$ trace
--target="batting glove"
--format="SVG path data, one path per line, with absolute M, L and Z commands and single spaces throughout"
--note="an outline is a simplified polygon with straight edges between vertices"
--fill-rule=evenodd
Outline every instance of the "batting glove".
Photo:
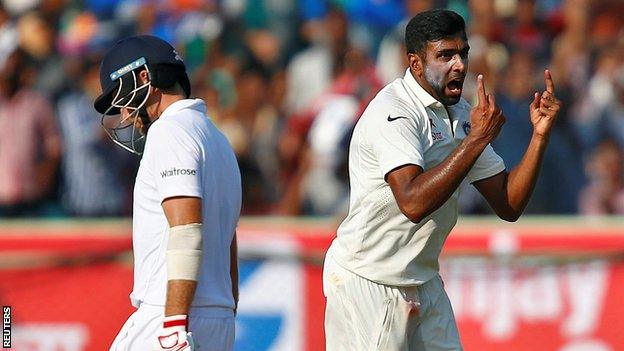
M 163 327 L 158 337 L 157 338 L 155 350 L 158 351 L 194 351 L 195 348 L 191 333 L 187 332 L 188 326 L 188 315 L 175 315 L 171 316 L 165 317 L 163 321 Z

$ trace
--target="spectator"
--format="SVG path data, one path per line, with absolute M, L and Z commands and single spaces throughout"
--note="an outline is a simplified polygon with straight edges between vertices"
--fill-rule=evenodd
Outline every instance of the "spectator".
M 532 128 L 529 118 L 528 109 L 535 91 L 534 72 L 536 71 L 534 59 L 530 52 L 520 51 L 513 54 L 510 59 L 507 68 L 503 73 L 496 96 L 497 103 L 507 118 L 507 122 L 493 143 L 495 149 L 505 162 L 505 166 L 510 169 L 516 166 L 521 160 L 524 153 L 524 149 L 529 142 L 532 134 Z
M 63 74 L 62 57 L 55 52 L 56 33 L 51 23 L 37 12 L 29 12 L 21 17 L 17 22 L 17 28 L 19 35 L 20 45 L 33 61 L 37 68 L 37 74 L 35 75 L 34 88 L 39 91 L 56 100 L 64 87 L 66 80 Z
M 518 0 L 514 19 L 509 27 L 504 40 L 513 50 L 519 50 L 532 53 L 538 58 L 545 58 L 547 53 L 547 37 L 548 33 L 544 30 L 545 25 L 536 15 L 536 0 Z
M 616 139 L 620 143 L 624 142 L 624 69 L 620 68 L 624 61 L 622 57 L 624 47 L 602 51 L 595 64 L 596 69 L 587 86 L 587 93 L 580 99 L 576 99 L 573 124 L 582 143 L 584 154 L 591 153 L 598 143 L 608 137 Z
M 193 94 L 206 99 L 210 117 L 223 128 L 240 157 L 245 189 L 245 214 L 330 214 L 340 210 L 340 201 L 346 180 L 343 170 L 351 126 L 368 94 L 376 92 L 376 74 L 386 83 L 403 74 L 405 67 L 405 50 L 402 46 L 404 22 L 399 21 L 429 8 L 445 6 L 460 13 L 469 24 L 470 68 L 464 84 L 464 97 L 473 97 L 477 73 L 485 74 L 509 119 L 495 145 L 510 167 L 517 162 L 522 149 L 512 149 L 505 140 L 527 141 L 527 98 L 535 88 L 532 79 L 546 65 L 552 70 L 563 108 L 552 134 L 542 173 L 528 211 L 535 213 L 577 213 L 579 189 L 584 189 L 584 169 L 604 139 L 613 139 L 624 146 L 624 79 L 621 72 L 624 38 L 622 13 L 624 2 L 616 0 L 382 0 L 270 0 L 175 0 L 159 1 L 119 0 L 56 1 L 30 0 L 4 0 L 0 6 L 0 76 L 0 111 L 10 111 L 1 115 L 0 150 L 0 201 L 4 214 L 38 214 L 56 189 L 54 176 L 61 143 L 52 113 L 31 112 L 48 109 L 58 111 L 62 130 L 62 144 L 66 148 L 62 166 L 62 203 L 69 213 L 77 215 L 119 214 L 120 196 L 113 193 L 99 209 L 85 207 L 88 198 L 95 195 L 81 187 L 109 188 L 104 177 L 121 182 L 117 190 L 131 187 L 131 177 L 119 176 L 133 171 L 132 161 L 119 169 L 96 170 L 106 157 L 122 157 L 109 148 L 106 155 L 99 152 L 98 118 L 85 109 L 85 102 L 92 94 L 84 76 L 62 68 L 76 67 L 74 58 L 106 46 L 121 37 L 139 33 L 150 33 L 172 41 L 187 60 L 187 68 L 194 84 Z M 462 194 L 462 207 L 469 213 L 489 213 L 485 203 L 473 201 L 468 192 Z M 78 183 L 80 172 L 107 175 L 87 177 L 90 182 Z M 84 123 L 84 136 L 69 126 Z M 17 101 L 28 100 L 22 96 L 33 96 L 32 103 L 18 106 Z M 27 132 L 17 134 L 18 121 L 23 122 Z M 18 71 L 11 69 L 18 61 L 23 63 Z M 24 133 L 41 137 L 20 138 Z M 13 145 L 25 145 L 29 148 L 16 149 Z M 377 73 L 369 71 L 374 63 Z M 85 169 L 74 165 L 89 164 Z M 13 53 L 19 45 L 21 54 Z
M 602 118 L 604 122 L 604 134 L 614 139 L 623 146 L 624 144 L 624 67 L 620 66 L 616 72 L 613 84 L 614 98 L 610 104 L 606 106 L 602 114 Z
M 271 158 L 275 156 L 275 145 L 280 117 L 278 109 L 271 104 L 270 93 L 270 77 L 257 70 L 252 69 L 243 71 L 237 81 L 237 94 L 238 100 L 232 112 L 221 120 L 222 129 L 230 141 L 237 156 L 242 175 L 243 197 L 243 204 L 242 213 L 249 214 L 255 214 L 266 213 L 270 211 L 270 205 L 276 196 L 277 186 L 277 180 L 272 172 L 276 161 Z
M 624 215 L 624 152 L 619 144 L 611 139 L 606 139 L 598 145 L 590 157 L 589 161 L 586 166 L 586 172 L 589 179 L 589 184 L 583 189 L 580 199 L 580 213 L 588 215 Z
M 322 22 L 310 21 L 304 24 L 304 29 L 307 33 L 308 39 L 313 43 L 310 47 L 294 56 L 287 68 L 287 95 L 286 99 L 287 111 L 291 113 L 300 112 L 304 110 L 329 87 L 336 72 L 337 59 L 347 50 L 348 26 L 346 15 L 337 8 L 331 8 Z
M 54 189 L 57 170 L 61 153 L 61 142 L 53 107 L 47 98 L 36 92 L 30 87 L 35 73 L 33 68 L 26 63 L 27 57 L 23 50 L 17 49 L 7 59 L 0 73 L 0 216 L 27 216 L 42 215 L 45 209 L 46 198 Z
M 66 213 L 73 216 L 90 217 L 117 216 L 128 214 L 129 184 L 123 179 L 132 179 L 129 170 L 133 169 L 132 164 L 137 161 L 132 155 L 119 148 L 110 147 L 112 142 L 101 127 L 99 115 L 93 109 L 93 101 L 99 94 L 99 73 L 97 61 L 87 61 L 74 77 L 76 82 L 80 82 L 76 88 L 62 96 L 58 104 L 58 113 L 63 139 L 63 147 L 61 201 Z
M 298 132 L 302 139 L 297 143 L 301 148 L 297 170 L 289 183 L 281 205 L 281 210 L 288 214 L 329 215 L 339 213 L 346 208 L 348 197 L 347 160 L 346 160 L 351 131 L 367 104 L 381 88 L 382 84 L 376 74 L 374 66 L 362 50 L 351 49 L 339 61 L 339 73 L 328 90 L 312 104 L 307 112 L 298 117 L 300 123 Z
M 9 13 L 5 10 L 2 4 L 0 2 L 0 67 L 4 67 L 6 60 L 16 48 L 18 44 L 18 34 L 14 24 L 11 20 Z
M 389 83 L 395 79 L 403 76 L 408 65 L 406 55 L 406 51 L 404 43 L 405 27 L 408 21 L 415 15 L 420 12 L 433 9 L 433 0 L 407 0 L 404 5 L 405 7 L 405 17 L 393 28 L 387 33 L 381 42 L 377 57 L 377 73 L 382 80 L 384 84 Z

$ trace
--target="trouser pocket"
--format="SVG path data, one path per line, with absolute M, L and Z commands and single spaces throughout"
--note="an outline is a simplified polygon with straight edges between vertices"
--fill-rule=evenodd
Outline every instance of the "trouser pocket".
M 376 343 L 376 350 L 382 350 L 387 346 L 390 330 L 392 325 L 392 321 L 394 316 L 394 301 L 391 299 L 387 299 L 384 304 L 383 319 L 382 319 Z

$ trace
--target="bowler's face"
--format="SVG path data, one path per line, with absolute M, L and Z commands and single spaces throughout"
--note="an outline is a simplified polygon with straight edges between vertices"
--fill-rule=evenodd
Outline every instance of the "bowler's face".
M 464 80 L 467 72 L 469 47 L 465 37 L 459 34 L 451 38 L 427 43 L 423 65 L 424 77 L 434 94 L 436 99 L 445 105 L 452 105 L 458 103 L 462 93 Z

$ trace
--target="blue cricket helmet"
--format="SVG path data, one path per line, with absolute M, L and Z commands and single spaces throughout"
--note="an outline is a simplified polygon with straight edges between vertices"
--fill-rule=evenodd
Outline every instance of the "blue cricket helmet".
M 126 38 L 119 41 L 105 54 L 100 67 L 100 82 L 103 93 L 94 101 L 94 108 L 101 114 L 115 114 L 119 112 L 117 107 L 109 108 L 113 105 L 115 94 L 120 98 L 124 96 L 124 91 L 117 91 L 122 78 L 143 67 L 147 67 L 149 72 L 151 84 L 156 87 L 165 89 L 173 86 L 176 82 L 180 84 L 188 98 L 191 92 L 190 82 L 186 71 L 186 67 L 181 57 L 169 43 L 157 37 L 149 35 L 139 35 Z M 126 93 L 136 88 L 131 89 L 126 83 L 125 87 L 121 84 Z

